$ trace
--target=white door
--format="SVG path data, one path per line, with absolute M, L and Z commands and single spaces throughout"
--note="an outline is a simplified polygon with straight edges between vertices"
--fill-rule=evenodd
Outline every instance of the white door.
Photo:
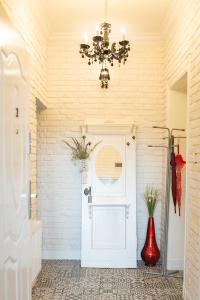
M 1 70 L 0 79 L 0 171 L 0 265 L 0 299 L 5 300 L 27 300 L 31 299 L 30 254 L 30 233 L 28 217 L 28 139 L 27 108 L 28 102 L 27 83 L 22 73 L 26 66 L 21 65 L 19 58 L 15 53 L 15 44 L 8 50 L 0 48 L 0 66 Z
M 82 185 L 82 233 L 81 264 L 83 267 L 124 268 L 136 268 L 136 252 L 137 248 L 136 227 L 136 149 L 135 140 L 130 135 L 88 135 L 87 140 L 93 144 L 102 141 L 95 149 L 90 156 L 87 176 Z

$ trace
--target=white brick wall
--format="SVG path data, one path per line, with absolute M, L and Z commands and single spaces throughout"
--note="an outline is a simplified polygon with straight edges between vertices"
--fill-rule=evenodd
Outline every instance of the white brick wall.
M 143 244 L 146 228 L 146 210 L 141 195 L 146 184 L 156 183 L 162 185 L 163 154 L 161 150 L 148 149 L 147 144 L 161 142 L 158 134 L 150 129 L 153 124 L 162 125 L 166 122 L 165 87 L 166 83 L 170 86 L 183 75 L 189 66 L 189 118 L 188 139 L 190 144 L 189 161 L 193 159 L 193 152 L 200 152 L 200 94 L 199 90 L 200 82 L 200 2 L 196 0 L 178 0 L 178 11 L 172 23 L 165 30 L 166 43 L 159 41 L 134 41 L 127 65 L 119 69 L 115 66 L 111 73 L 110 87 L 107 91 L 100 89 L 98 84 L 99 67 L 90 67 L 79 57 L 78 50 L 79 38 L 73 39 L 74 35 L 53 34 L 49 41 L 48 60 L 46 62 L 46 41 L 48 37 L 49 26 L 43 9 L 39 0 L 1 0 L 13 24 L 24 39 L 31 57 L 30 64 L 30 122 L 33 141 L 32 146 L 32 181 L 36 191 L 36 118 L 35 97 L 39 97 L 44 103 L 48 97 L 48 109 L 40 114 L 38 157 L 38 173 L 39 195 L 41 206 L 41 215 L 44 223 L 43 246 L 45 251 L 53 251 L 54 255 L 62 256 L 63 252 L 77 256 L 80 249 L 80 226 L 81 214 L 80 175 L 78 169 L 70 160 L 70 153 L 64 147 L 61 142 L 63 138 L 79 135 L 79 125 L 86 119 L 91 117 L 115 119 L 127 117 L 131 118 L 138 124 L 137 143 L 137 205 L 139 253 Z M 199 224 L 200 207 L 199 203 L 200 191 L 200 168 L 188 161 L 189 171 L 189 185 L 187 233 L 186 270 L 185 283 L 186 299 L 198 300 L 200 296 L 198 286 L 200 261 L 199 256 L 200 245 Z M 158 239 L 160 235 L 160 213 L 159 208 L 156 213 L 156 220 Z M 48 79 L 46 87 L 46 75 L 48 63 Z
M 187 133 L 189 146 L 189 155 L 187 163 L 188 169 L 188 193 L 187 222 L 186 253 L 185 276 L 185 300 L 200 300 L 200 291 L 199 287 L 200 283 L 200 259 L 199 255 L 200 251 L 200 236 L 199 232 L 200 224 L 200 166 L 192 163 L 194 153 L 196 152 L 200 153 L 200 2 L 197 0 L 182 0 L 178 2 L 177 13 L 174 20 L 165 32 L 166 44 L 166 72 L 167 84 L 171 86 L 188 70 L 188 81 L 189 86 L 188 93 L 188 116 L 189 120 Z
M 137 138 L 137 192 L 138 256 L 145 238 L 147 217 L 146 208 L 142 196 L 145 185 L 153 183 L 161 187 L 162 181 L 163 154 L 161 150 L 153 150 L 146 147 L 150 143 L 160 143 L 159 135 L 150 128 L 154 125 L 163 125 L 165 121 L 164 82 L 164 54 L 163 43 L 157 40 L 151 41 L 134 41 L 127 65 L 119 67 L 115 66 L 111 73 L 110 86 L 108 90 L 101 90 L 98 79 L 100 66 L 88 66 L 86 61 L 81 58 L 78 52 L 81 37 L 68 34 L 53 34 L 49 40 L 48 57 L 48 80 L 47 84 L 48 98 L 48 109 L 40 114 L 39 121 L 38 176 L 39 197 L 41 206 L 41 216 L 43 223 L 43 248 L 45 253 L 51 253 L 52 257 L 56 257 L 61 253 L 65 252 L 64 257 L 69 257 L 70 252 L 73 258 L 75 253 L 80 253 L 81 196 L 81 180 L 79 170 L 70 159 L 70 153 L 61 142 L 69 136 L 80 136 L 80 126 L 85 119 L 93 118 L 102 119 L 117 119 L 130 118 L 138 125 Z M 160 211 L 159 206 L 156 212 L 156 224 L 158 240 L 160 235 Z
M 31 169 L 32 192 L 37 193 L 36 180 L 36 136 L 37 130 L 36 109 L 35 96 L 45 103 L 47 97 L 46 92 L 46 70 L 47 64 L 46 56 L 47 35 L 48 37 L 49 26 L 47 18 L 40 0 L 23 0 L 19 1 L 15 0 L 1 0 L 1 3 L 6 11 L 11 22 L 23 39 L 30 57 L 30 109 L 29 113 L 30 123 L 30 128 L 32 140 Z M 37 211 L 36 200 L 33 202 L 32 213 L 32 217 L 36 218 Z

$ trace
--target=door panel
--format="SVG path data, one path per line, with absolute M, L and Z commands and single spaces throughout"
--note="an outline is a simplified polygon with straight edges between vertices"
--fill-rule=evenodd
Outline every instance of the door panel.
M 111 206 L 107 207 L 104 206 L 100 207 L 93 207 L 92 229 L 91 227 L 92 233 L 92 249 L 125 249 L 126 241 L 125 237 L 126 237 L 125 211 L 123 207 L 113 207 Z
M 0 150 L 1 158 L 0 165 L 1 187 L 0 210 L 1 229 L 0 234 L 0 299 L 7 300 L 27 300 L 31 299 L 30 244 L 30 230 L 28 216 L 28 201 L 29 197 L 28 192 L 28 154 L 28 124 L 27 120 L 28 110 L 28 93 L 27 82 L 23 74 L 23 69 L 28 66 L 22 66 L 13 46 L 13 49 L 7 50 L 1 49 L 0 55 L 1 71 L 0 85 L 1 95 L 0 102 L 1 108 L 0 112 L 1 128 L 0 136 L 1 140 Z
M 136 229 L 136 185 L 135 174 L 136 170 L 135 157 L 136 148 L 135 141 L 128 135 L 97 135 L 93 134 L 86 137 L 93 145 L 100 141 L 102 141 L 91 154 L 88 164 L 88 175 L 83 177 L 88 179 L 82 185 L 82 238 L 81 261 L 82 266 L 87 267 L 136 267 L 136 252 L 137 248 Z M 89 187 L 92 195 L 85 195 L 84 190 Z

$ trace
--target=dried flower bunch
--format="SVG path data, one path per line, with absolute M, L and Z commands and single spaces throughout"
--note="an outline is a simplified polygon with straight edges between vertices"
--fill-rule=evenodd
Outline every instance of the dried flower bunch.
M 159 200 L 160 194 L 160 190 L 156 188 L 152 187 L 149 187 L 147 186 L 144 193 L 144 198 L 147 205 L 149 216 L 149 217 L 153 217 L 154 215 L 155 208 L 158 200 Z
M 81 141 L 75 138 L 71 138 L 73 143 L 73 144 L 68 143 L 70 142 L 64 141 L 64 142 L 72 151 L 72 159 L 75 160 L 85 160 L 89 158 L 90 154 L 96 147 L 101 141 L 97 143 L 91 148 L 91 142 L 87 142 L 86 144 L 86 136 L 82 136 L 82 137 Z

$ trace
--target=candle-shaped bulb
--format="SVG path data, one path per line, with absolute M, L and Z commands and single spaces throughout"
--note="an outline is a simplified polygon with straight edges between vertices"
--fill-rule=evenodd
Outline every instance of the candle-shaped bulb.
M 101 28 L 99 24 L 97 24 L 96 29 L 96 35 L 99 36 L 100 34 Z
M 122 26 L 120 30 L 120 34 L 122 42 L 124 40 L 125 40 L 126 31 L 125 30 L 123 26 Z
M 88 32 L 84 32 L 83 38 L 84 42 L 84 44 L 88 45 L 89 41 L 89 37 Z

